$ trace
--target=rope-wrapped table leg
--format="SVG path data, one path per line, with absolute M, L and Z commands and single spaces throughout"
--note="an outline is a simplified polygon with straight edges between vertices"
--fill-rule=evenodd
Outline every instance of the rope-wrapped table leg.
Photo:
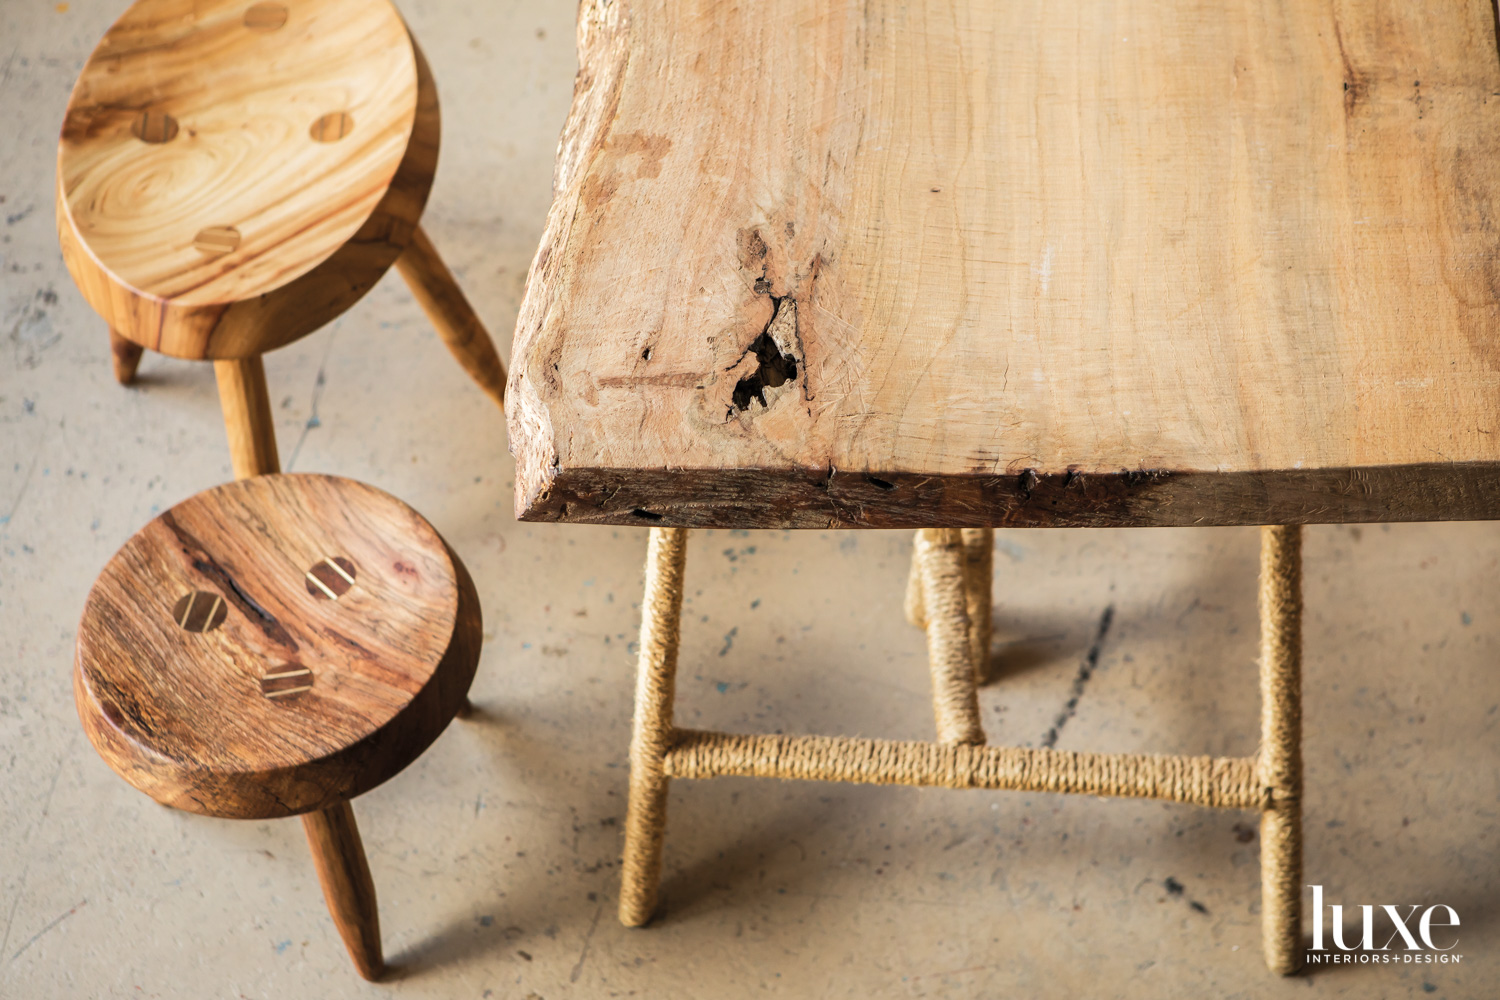
M 668 785 L 662 763 L 674 739 L 673 720 L 687 529 L 660 528 L 651 530 L 647 557 L 630 762 L 629 797 L 626 822 L 619 918 L 627 926 L 643 926 L 655 911 L 660 877 Z
M 648 554 L 635 709 L 620 911 L 623 924 L 646 924 L 657 906 L 668 779 L 739 775 L 829 781 L 1026 790 L 1158 798 L 1222 808 L 1259 808 L 1262 812 L 1263 939 L 1266 962 L 1275 973 L 1290 974 L 1302 966 L 1301 913 L 1301 528 L 1263 527 L 1260 583 L 1262 744 L 1254 759 L 1084 753 L 986 746 L 978 708 L 976 664 L 988 648 L 993 536 L 989 529 L 924 529 L 918 533 L 906 603 L 908 618 L 926 629 L 939 743 L 911 743 L 830 737 L 759 736 L 677 730 L 672 725 L 685 558 L 686 529 L 653 529 Z
M 926 628 L 930 670 L 932 675 L 934 709 L 940 742 L 980 745 L 986 742 L 979 711 L 968 606 L 967 567 L 963 536 L 959 529 L 922 529 L 917 536 L 915 560 L 918 565 L 927 623 Z
M 989 678 L 989 660 L 993 629 L 992 618 L 992 594 L 994 533 L 992 528 L 964 528 L 962 532 L 965 555 L 965 577 L 972 652 L 976 682 L 982 684 Z
M 988 680 L 990 647 L 992 643 L 992 626 L 993 528 L 964 528 L 962 532 L 965 557 L 965 583 L 976 679 L 981 684 Z M 926 630 L 928 620 L 918 561 L 914 550 L 911 562 L 904 603 L 905 614 L 910 624 Z
M 1259 601 L 1261 625 L 1260 675 L 1262 706 L 1262 741 L 1259 757 L 1260 778 L 1268 797 L 1261 819 L 1262 927 L 1265 960 L 1272 971 L 1285 975 L 1299 970 L 1303 961 L 1301 916 L 1302 878 L 1301 794 L 1302 790 L 1301 725 L 1301 526 L 1269 526 L 1261 528 L 1261 559 Z
M 919 567 L 916 546 L 922 535 L 920 530 L 914 533 L 914 547 L 912 557 L 910 561 L 908 579 L 904 599 L 904 613 L 909 623 L 917 628 L 925 630 L 927 623 L 925 600 L 922 590 L 921 572 Z

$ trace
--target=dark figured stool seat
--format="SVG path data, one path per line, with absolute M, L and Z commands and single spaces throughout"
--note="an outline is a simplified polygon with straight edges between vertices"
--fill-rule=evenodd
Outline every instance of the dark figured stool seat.
M 475 588 L 462 562 L 426 520 L 389 494 L 350 480 L 320 475 L 269 475 L 230 483 L 198 494 L 157 517 L 129 540 L 104 568 L 89 594 L 79 629 L 74 680 L 77 706 L 88 737 L 106 762 L 126 780 L 162 804 L 210 816 L 252 820 L 301 814 L 327 903 L 360 975 L 373 980 L 384 970 L 374 888 L 349 801 L 395 775 L 419 756 L 463 708 L 481 650 L 481 612 Z

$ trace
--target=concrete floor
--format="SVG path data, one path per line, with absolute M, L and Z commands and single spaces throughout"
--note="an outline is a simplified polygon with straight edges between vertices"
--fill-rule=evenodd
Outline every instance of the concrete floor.
M 118 545 L 159 510 L 230 475 L 210 368 L 148 355 L 136 389 L 112 384 L 103 329 L 73 287 L 56 250 L 51 206 L 56 135 L 72 80 L 121 0 L 0 1 L 0 426 L 0 997 L 168 997 L 953 996 L 1491 997 L 1500 993 L 1500 874 L 1496 864 L 1500 734 L 1500 525 L 1474 524 L 1311 528 L 1307 540 L 1307 875 L 1334 903 L 1448 903 L 1461 915 L 1460 965 L 1349 966 L 1279 981 L 1261 965 L 1255 817 L 1158 803 L 728 780 L 674 786 L 666 854 L 665 915 L 652 929 L 625 931 L 614 919 L 643 531 L 516 524 L 503 420 L 451 361 L 394 275 L 336 324 L 267 358 L 285 466 L 362 478 L 405 498 L 430 518 L 468 562 L 485 605 L 487 643 L 474 693 L 481 716 L 453 727 L 415 766 L 357 802 L 397 976 L 377 987 L 355 978 L 324 910 L 297 822 L 220 822 L 159 808 L 111 774 L 80 734 L 69 687 L 74 625 L 92 578 Z M 1037 746 L 1063 710 L 1107 608 L 1115 609 L 1092 677 L 1057 740 L 1060 748 L 1249 754 L 1257 737 L 1253 529 L 1000 532 L 995 613 L 1003 677 L 983 695 L 992 740 Z M 922 638 L 899 614 L 910 541 L 906 533 L 696 533 L 691 546 L 680 720 L 697 726 L 924 738 L 931 732 Z M 444 155 L 425 223 L 504 346 L 549 198 L 552 154 L 571 91 L 573 5 L 565 0 L 406 0 L 402 7 L 433 64 L 444 100 Z

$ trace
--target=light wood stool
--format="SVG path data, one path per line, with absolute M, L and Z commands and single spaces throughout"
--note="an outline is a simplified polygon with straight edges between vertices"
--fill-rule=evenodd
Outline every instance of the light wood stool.
M 397 11 L 385 0 L 138 0 L 107 33 L 84 67 L 69 102 L 59 145 L 57 211 L 63 258 L 86 300 L 108 322 L 116 378 L 129 383 L 145 348 L 184 359 L 213 359 L 236 476 L 276 471 L 276 451 L 261 355 L 318 329 L 357 302 L 394 262 L 459 363 L 502 406 L 506 372 L 489 336 L 419 224 L 435 171 L 440 132 L 438 98 L 428 66 Z
M 426 520 L 397 498 L 351 480 L 315 475 L 271 475 L 242 480 L 204 491 L 163 513 L 130 539 L 107 564 L 89 594 L 79 628 L 74 679 L 76 704 L 87 735 L 104 760 L 127 781 L 164 805 L 221 818 L 256 819 L 301 815 L 327 904 L 360 975 L 375 980 L 383 970 L 375 892 L 349 800 L 381 784 L 415 760 L 462 710 L 481 649 L 481 612 L 475 588 L 462 562 Z

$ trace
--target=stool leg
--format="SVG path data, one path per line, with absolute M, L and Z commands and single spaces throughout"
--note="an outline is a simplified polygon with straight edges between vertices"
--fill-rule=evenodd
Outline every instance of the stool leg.
M 965 555 L 965 579 L 972 651 L 976 682 L 982 684 L 988 679 L 990 650 L 992 641 L 993 528 L 964 528 L 962 532 Z
M 279 472 L 279 463 L 272 414 L 261 356 L 247 358 L 215 361 L 215 371 L 235 477 L 239 479 Z
M 918 534 L 915 557 L 920 570 L 927 623 L 927 638 L 938 738 L 941 743 L 984 745 L 985 738 L 979 715 L 973 651 L 968 610 L 967 561 L 963 536 L 959 529 L 922 529 Z
M 648 548 L 630 760 L 629 797 L 626 822 L 619 918 L 627 926 L 643 926 L 655 912 L 660 878 L 669 779 L 663 773 L 663 759 L 673 739 L 673 719 L 687 529 L 665 528 L 651 530 Z
M 346 802 L 328 809 L 303 815 L 302 820 L 326 902 L 335 924 L 360 975 L 371 982 L 377 980 L 384 970 L 375 890 L 351 806 Z
M 506 372 L 491 338 L 422 228 L 418 226 L 408 247 L 397 261 L 397 267 L 417 300 L 454 356 L 469 375 L 503 410 Z
M 1262 528 L 1260 582 L 1262 738 L 1259 759 L 1260 780 L 1269 793 L 1261 822 L 1262 918 L 1263 946 L 1267 966 L 1283 976 L 1296 972 L 1303 963 L 1301 794 L 1302 790 L 1301 725 L 1301 526 L 1268 526 Z
M 114 376 L 119 384 L 128 385 L 133 381 L 144 350 L 141 346 L 117 333 L 113 328 L 109 328 L 109 336 Z

